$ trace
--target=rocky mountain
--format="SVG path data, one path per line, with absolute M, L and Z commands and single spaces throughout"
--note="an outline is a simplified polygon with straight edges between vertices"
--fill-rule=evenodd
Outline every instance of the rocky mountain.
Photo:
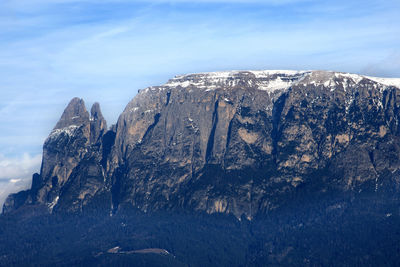
M 108 128 L 97 102 L 88 113 L 82 99 L 73 98 L 44 144 L 42 166 L 39 174 L 33 174 L 31 189 L 10 195 L 5 202 L 0 220 L 0 266 L 400 266 L 400 234 L 400 80 L 369 77 L 345 73 L 321 71 L 232 71 L 178 76 L 161 85 L 140 90 L 120 116 L 117 123 Z
M 377 78 L 345 73 L 322 71 L 231 71 L 177 76 L 163 85 L 150 87 L 140 91 L 126 107 L 115 125 L 108 128 L 97 102 L 88 113 L 82 99 L 73 98 L 43 145 L 43 159 L 40 174 L 33 174 L 32 189 L 10 195 L 4 204 L 3 211 L 7 215 L 22 208 L 43 206 L 51 213 L 80 213 L 95 209 L 112 215 L 124 209 L 135 208 L 144 212 L 165 211 L 182 211 L 231 214 L 238 218 L 253 219 L 300 201 L 331 195 L 345 195 L 354 198 L 363 194 L 385 194 L 396 198 L 400 188 L 400 80 Z

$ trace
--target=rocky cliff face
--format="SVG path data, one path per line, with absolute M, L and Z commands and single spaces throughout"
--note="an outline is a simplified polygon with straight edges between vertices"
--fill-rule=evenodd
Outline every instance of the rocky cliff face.
M 100 110 L 99 104 L 95 103 L 91 110 L 91 116 L 87 111 L 83 100 L 75 97 L 67 106 L 60 119 L 46 140 L 43 147 L 43 156 L 40 174 L 34 174 L 31 189 L 11 196 L 6 200 L 3 210 L 5 212 L 18 208 L 23 205 L 34 204 L 40 204 L 47 205 L 50 212 L 56 207 L 64 207 L 67 211 L 73 211 L 80 210 L 86 199 L 92 197 L 100 188 L 104 188 L 105 178 L 101 164 L 103 143 L 102 138 L 107 130 L 107 126 Z
M 131 206 L 147 212 L 158 210 L 185 210 L 232 214 L 239 218 L 244 216 L 251 220 L 255 215 L 268 213 L 305 194 L 316 196 L 329 193 L 358 195 L 367 192 L 398 192 L 400 183 L 399 171 L 400 167 L 400 81 L 393 79 L 381 79 L 343 73 L 318 71 L 239 71 L 235 72 L 206 73 L 177 76 L 161 86 L 150 87 L 141 91 L 127 106 L 115 126 L 108 130 L 98 104 L 93 105 L 90 116 L 81 99 L 73 99 L 45 143 L 41 173 L 34 176 L 31 190 L 11 195 L 4 205 L 4 212 L 9 212 L 25 205 L 47 205 L 50 211 L 65 212 L 81 212 L 88 208 L 101 206 L 110 213 Z

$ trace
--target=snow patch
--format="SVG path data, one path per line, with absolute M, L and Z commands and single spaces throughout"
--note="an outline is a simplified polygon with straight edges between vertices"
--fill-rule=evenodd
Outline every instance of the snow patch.
M 51 212 L 55 206 L 58 202 L 59 198 L 59 196 L 57 196 L 52 202 L 48 204 L 48 207 Z
M 301 71 L 289 70 L 264 70 L 260 71 L 248 71 L 256 76 L 256 78 L 266 78 L 272 75 L 287 75 L 291 76 L 302 75 L 306 73 L 309 73 L 309 71 L 299 70 Z
M 364 76 L 356 74 L 344 73 L 335 73 L 335 77 L 340 78 L 346 77 L 347 78 L 353 80 L 353 82 L 357 84 L 363 79 L 364 79 Z
M 389 86 L 394 86 L 400 88 L 400 78 L 383 78 L 375 77 L 365 76 L 365 78 L 369 79 L 376 82 Z
M 400 88 L 400 78 L 384 78 L 368 76 L 355 74 L 347 73 L 335 73 L 335 76 L 338 77 L 345 77 L 352 80 L 355 84 L 361 83 L 360 82 L 364 79 L 368 79 L 381 84 L 388 86 L 394 86 Z M 376 88 L 376 85 L 374 85 L 374 88 Z
M 187 87 L 191 85 L 191 82 L 189 81 L 185 81 L 181 82 L 177 81 L 175 81 L 168 83 L 169 86 L 176 87 L 180 86 L 183 87 Z
M 286 89 L 298 82 L 311 73 L 310 71 L 275 70 L 266 70 L 264 71 L 236 71 L 214 72 L 209 72 L 203 73 L 182 75 L 176 76 L 165 84 L 164 87 L 195 87 L 201 89 L 205 89 L 205 91 L 211 91 L 220 88 L 233 87 L 237 86 L 241 83 L 246 82 L 246 86 L 258 88 L 260 90 L 272 92 L 278 90 Z
M 145 88 L 142 92 L 147 92 L 156 90 L 164 90 L 170 88 L 189 88 L 189 90 L 198 89 L 208 92 L 218 89 L 224 89 L 238 87 L 253 88 L 269 92 L 282 91 L 299 84 L 305 86 L 309 85 L 322 86 L 333 91 L 341 87 L 346 91 L 350 88 L 358 84 L 364 79 L 368 79 L 378 83 L 372 86 L 375 88 L 381 84 L 387 86 L 395 86 L 400 88 L 400 78 L 380 78 L 348 73 L 328 71 L 284 70 L 251 70 L 247 71 L 231 71 L 209 72 L 181 75 L 177 75 L 161 86 Z
M 60 129 L 56 129 L 52 131 L 48 137 L 45 142 L 47 142 L 56 138 L 62 134 L 69 135 L 67 136 L 72 136 L 74 135 L 77 128 L 79 128 L 79 126 L 75 125 L 71 125 Z

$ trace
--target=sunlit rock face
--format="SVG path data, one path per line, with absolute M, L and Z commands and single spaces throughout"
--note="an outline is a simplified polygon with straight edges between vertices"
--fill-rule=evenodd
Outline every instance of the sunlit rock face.
M 108 130 L 98 104 L 93 105 L 90 116 L 81 99 L 73 99 L 45 143 L 42 168 L 30 191 L 19 195 L 11 195 L 5 205 L 4 211 L 9 212 L 23 205 L 44 204 L 53 212 L 81 212 L 90 207 L 102 206 L 111 213 L 130 206 L 148 212 L 159 210 L 182 210 L 232 214 L 238 218 L 244 217 L 251 219 L 258 214 L 265 214 L 282 206 L 298 197 L 333 193 L 398 192 L 400 162 L 399 129 L 400 83 L 399 79 L 384 79 L 344 73 L 320 71 L 233 71 L 177 76 L 161 86 L 150 87 L 140 91 L 120 116 L 117 124 Z

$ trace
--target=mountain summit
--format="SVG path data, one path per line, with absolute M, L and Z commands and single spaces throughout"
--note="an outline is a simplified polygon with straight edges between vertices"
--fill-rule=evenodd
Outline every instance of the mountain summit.
M 88 121 L 89 119 L 89 114 L 86 109 L 85 104 L 83 100 L 78 98 L 73 98 L 67 106 L 62 115 L 60 119 L 54 128 L 55 129 L 62 129 L 67 127 L 79 125 L 84 123 Z
M 239 71 L 204 73 L 177 76 L 161 86 L 153 86 L 140 91 L 128 104 L 115 125 L 108 129 L 98 103 L 93 104 L 90 116 L 82 99 L 76 98 L 71 100 L 43 147 L 43 160 L 40 174 L 35 174 L 31 190 L 10 195 L 4 204 L 3 213 L 11 213 L 22 207 L 35 206 L 46 206 L 49 212 L 77 213 L 100 208 L 107 214 L 131 207 L 147 212 L 165 210 L 231 214 L 238 218 L 244 217 L 250 220 L 305 198 L 319 197 L 328 194 L 350 194 L 356 196 L 364 192 L 398 194 L 400 159 L 400 80 L 370 77 L 347 73 L 320 71 L 294 71 L 272 70 L 268 71 Z

